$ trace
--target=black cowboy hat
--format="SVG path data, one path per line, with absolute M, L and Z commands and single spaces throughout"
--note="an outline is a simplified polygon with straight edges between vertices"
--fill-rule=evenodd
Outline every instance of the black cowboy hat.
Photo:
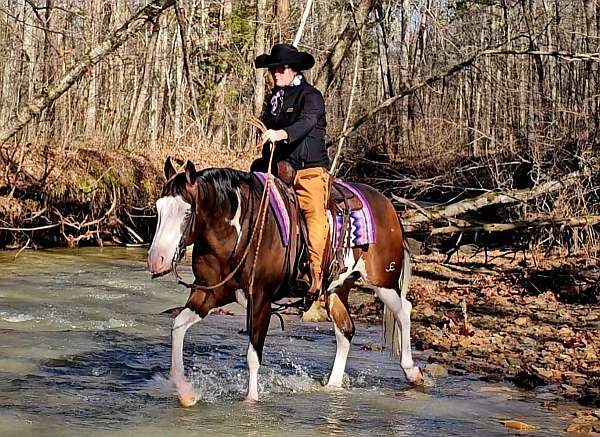
M 306 52 L 301 52 L 294 46 L 287 44 L 275 44 L 272 48 L 270 54 L 262 54 L 257 57 L 254 62 L 256 68 L 273 68 L 286 65 L 297 71 L 307 70 L 313 67 L 315 63 L 315 60 L 313 56 Z

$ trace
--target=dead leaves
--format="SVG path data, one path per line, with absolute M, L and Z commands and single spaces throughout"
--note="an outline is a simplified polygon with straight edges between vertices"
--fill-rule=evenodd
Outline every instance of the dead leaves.
M 417 291 L 413 296 L 414 344 L 418 349 L 429 350 L 436 361 L 472 372 L 494 375 L 500 374 L 527 388 L 550 384 L 556 393 L 576 398 L 581 396 L 583 387 L 600 383 L 600 359 L 598 353 L 600 342 L 600 308 L 587 305 L 558 302 L 556 293 L 547 288 L 534 293 L 520 285 L 519 276 L 525 271 L 513 265 L 504 265 L 493 274 L 481 274 L 463 267 L 445 266 L 442 273 L 434 255 L 429 258 L 420 257 L 411 289 Z M 448 281 L 429 279 L 443 274 L 449 278 L 451 272 L 452 284 L 472 284 L 469 288 L 450 286 Z

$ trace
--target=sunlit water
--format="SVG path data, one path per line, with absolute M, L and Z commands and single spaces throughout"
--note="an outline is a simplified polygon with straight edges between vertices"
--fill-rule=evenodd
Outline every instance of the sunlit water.
M 365 350 L 359 346 L 380 341 L 381 328 L 359 324 L 348 364 L 348 388 L 332 392 L 323 390 L 321 383 L 327 377 L 335 352 L 335 337 L 330 323 L 304 324 L 294 318 L 286 318 L 286 332 L 281 331 L 278 320 L 273 319 L 259 376 L 260 403 L 242 403 L 246 386 L 245 354 L 247 343 L 243 316 L 211 316 L 191 329 L 186 338 L 185 365 L 202 400 L 193 409 L 179 407 L 168 377 L 170 358 L 170 317 L 159 312 L 184 303 L 188 294 L 169 277 L 151 281 L 145 270 L 144 250 L 110 248 L 24 252 L 13 262 L 14 253 L 0 253 L 0 435 L 195 435 L 388 435 L 411 436 L 458 435 L 467 436 L 515 434 L 500 423 L 504 419 L 524 420 L 539 427 L 528 435 L 557 435 L 565 428 L 566 412 L 572 407 L 560 405 L 558 410 L 549 409 L 536 393 L 494 392 L 476 377 L 454 376 L 436 378 L 434 387 L 420 390 L 407 387 L 397 362 L 380 351 Z

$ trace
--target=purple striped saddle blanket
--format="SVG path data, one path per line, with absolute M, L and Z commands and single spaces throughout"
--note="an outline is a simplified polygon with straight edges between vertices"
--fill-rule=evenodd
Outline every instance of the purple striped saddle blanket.
M 336 248 L 344 245 L 345 241 L 349 242 L 351 247 L 367 245 L 376 243 L 375 223 L 371 207 L 364 195 L 354 184 L 340 181 L 336 181 L 336 185 L 342 185 L 350 191 L 361 201 L 363 208 L 359 210 L 354 210 L 350 211 L 346 227 L 344 230 L 344 212 L 340 211 L 335 211 L 335 228 L 333 225 L 332 211 L 328 209 L 328 216 L 330 227 L 333 231 L 330 234 Z
M 340 247 L 345 241 L 349 242 L 351 247 L 361 246 L 376 243 L 375 223 L 372 210 L 365 196 L 354 184 L 340 181 L 335 182 L 342 185 L 349 190 L 362 202 L 363 208 L 359 210 L 351 211 L 346 222 L 346 229 L 344 229 L 344 214 L 340 211 L 334 211 L 328 210 L 328 220 L 330 228 L 330 237 L 333 239 L 334 247 Z M 279 190 L 276 185 L 271 185 L 269 196 L 269 201 L 272 212 L 276 219 L 283 245 L 288 247 L 290 240 L 291 226 L 289 212 L 284 197 Z M 255 172 L 254 174 L 264 187 L 267 174 L 260 172 Z

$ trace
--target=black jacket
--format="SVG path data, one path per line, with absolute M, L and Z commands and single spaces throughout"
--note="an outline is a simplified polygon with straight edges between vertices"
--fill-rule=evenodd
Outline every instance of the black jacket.
M 278 104 L 274 114 L 272 112 L 271 99 L 281 88 L 274 88 L 272 94 L 266 99 L 264 109 L 261 118 L 267 128 L 276 130 L 283 129 L 288 133 L 288 139 L 277 143 L 274 158 L 275 162 L 286 160 L 296 169 L 319 167 L 328 168 L 330 163 L 325 142 L 326 119 L 324 101 L 321 93 L 303 79 L 298 86 L 288 86 L 284 88 L 283 104 Z M 263 157 L 269 158 L 269 146 L 265 145 L 262 152 Z

